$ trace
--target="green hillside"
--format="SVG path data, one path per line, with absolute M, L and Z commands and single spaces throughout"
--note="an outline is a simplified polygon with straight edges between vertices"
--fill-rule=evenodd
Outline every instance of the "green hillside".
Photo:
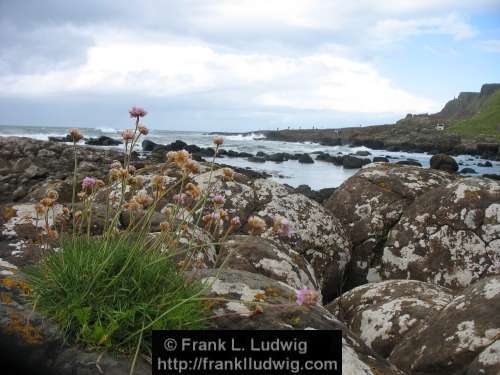
M 473 138 L 481 136 L 493 137 L 500 140 L 500 90 L 496 90 L 493 94 L 489 95 L 487 99 L 482 103 L 481 107 L 477 113 L 466 119 L 455 122 L 450 128 L 451 132 Z

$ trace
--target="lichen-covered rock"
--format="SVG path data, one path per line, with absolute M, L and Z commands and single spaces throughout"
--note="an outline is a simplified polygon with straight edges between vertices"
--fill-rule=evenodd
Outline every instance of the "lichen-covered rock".
M 433 169 L 442 170 L 451 173 L 456 173 L 458 170 L 458 165 L 454 158 L 446 154 L 436 154 L 431 157 L 430 162 L 430 167 Z
M 254 213 L 265 220 L 268 228 L 262 235 L 262 237 L 271 239 L 284 246 L 301 254 L 312 265 L 318 282 L 321 286 L 324 301 L 329 301 L 341 293 L 344 272 L 351 256 L 351 245 L 343 227 L 339 220 L 316 202 L 300 194 L 296 194 L 290 189 L 273 181 L 262 179 L 254 180 L 253 186 L 255 190 L 255 208 Z M 278 216 L 285 217 L 290 221 L 293 234 L 289 237 L 280 236 L 272 230 L 273 219 Z
M 432 322 L 432 317 L 452 301 L 453 297 L 450 290 L 428 283 L 411 280 L 390 280 L 377 283 L 372 283 L 360 286 L 344 294 L 328 305 L 327 309 L 343 322 L 371 348 L 384 357 L 388 357 L 395 345 L 407 338 L 416 326 L 420 329 Z
M 467 375 L 474 375 L 478 374 L 485 375 L 496 375 L 500 374 L 500 338 L 483 350 L 469 366 L 467 371 Z
M 500 183 L 492 180 L 477 178 L 467 178 L 459 180 L 441 188 L 435 189 L 417 198 L 405 212 L 398 223 L 390 232 L 383 253 L 381 271 L 383 279 L 407 278 L 431 282 L 455 289 L 463 288 L 486 275 L 500 272 Z
M 376 354 L 365 345 L 328 311 L 319 305 L 311 306 L 299 306 L 295 304 L 295 290 L 282 282 L 276 281 L 261 275 L 238 270 L 225 269 L 220 273 L 216 270 L 205 270 L 191 274 L 191 277 L 202 280 L 208 287 L 205 295 L 214 299 L 209 301 L 209 307 L 216 317 L 211 320 L 211 328 L 218 329 L 319 329 L 328 330 L 339 329 L 343 330 L 342 365 L 342 373 L 350 375 L 403 375 L 400 371 Z
M 409 206 L 414 199 L 425 192 L 450 182 L 452 177 L 445 172 L 408 166 L 384 163 L 367 166 L 345 181 L 325 203 L 325 207 L 341 220 L 353 244 L 352 260 L 347 269 L 345 290 L 373 281 L 379 281 L 378 269 L 386 236 L 390 229 L 397 223 L 405 208 Z
M 389 358 L 392 363 L 411 374 L 463 374 L 476 357 L 500 337 L 500 276 L 493 276 L 477 282 L 467 288 L 449 304 L 432 318 L 428 325 L 414 331 L 404 340 L 395 347 Z
M 350 259 L 350 243 L 339 220 L 316 202 L 295 191 L 276 182 L 260 178 L 252 180 L 236 172 L 233 180 L 227 181 L 222 178 L 222 170 L 215 170 L 212 175 L 210 187 L 213 194 L 225 194 L 224 209 L 228 211 L 230 216 L 239 215 L 243 224 L 239 233 L 246 233 L 248 228 L 245 223 L 249 216 L 254 215 L 265 220 L 267 227 L 261 237 L 273 240 L 281 248 L 299 253 L 311 264 L 325 300 L 330 300 L 341 292 L 342 279 L 345 268 Z M 289 220 L 291 229 L 291 236 L 277 235 L 272 228 L 275 217 L 282 217 Z M 195 177 L 195 182 L 204 189 L 209 185 L 210 172 Z
M 68 346 L 59 335 L 60 330 L 51 320 L 45 319 L 34 310 L 32 305 L 27 303 L 24 295 L 30 291 L 23 275 L 10 265 L 0 259 L 0 331 L 2 355 L 2 371 L 9 373 L 32 373 L 37 371 L 42 374 L 59 374 L 63 375 L 84 374 L 122 375 L 129 374 L 132 364 L 132 359 L 121 355 L 102 352 L 94 352 L 84 351 L 77 347 Z M 139 356 L 136 365 L 134 374 L 141 375 L 151 374 L 151 366 Z
M 218 266 L 223 264 L 228 268 L 262 274 L 274 280 L 281 281 L 295 289 L 307 288 L 319 290 L 319 286 L 316 280 L 312 267 L 304 258 L 304 257 L 295 251 L 287 248 L 281 248 L 274 242 L 270 240 L 255 236 L 237 235 L 230 237 L 220 248 Z

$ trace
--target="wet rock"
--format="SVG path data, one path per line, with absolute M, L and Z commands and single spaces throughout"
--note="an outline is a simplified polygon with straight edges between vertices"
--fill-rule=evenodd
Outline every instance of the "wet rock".
M 486 161 L 483 163 L 478 163 L 477 165 L 480 167 L 491 167 L 493 166 L 491 162 L 490 161 Z
M 495 276 L 480 281 L 467 288 L 442 310 L 433 316 L 428 325 L 413 332 L 395 347 L 389 358 L 392 363 L 410 374 L 455 374 L 466 373 L 468 368 L 477 356 L 497 340 L 500 334 L 500 283 L 500 276 Z M 486 352 L 485 357 L 491 358 Z
M 407 278 L 435 283 L 454 289 L 461 289 L 490 273 L 499 272 L 500 265 L 500 182 L 473 177 L 469 177 L 432 190 L 419 196 L 403 214 L 398 222 L 389 233 L 383 252 L 381 271 L 384 279 Z
M 352 332 L 359 336 L 363 342 L 383 357 L 388 357 L 396 345 L 403 341 L 416 329 L 421 329 L 432 323 L 432 317 L 451 302 L 453 298 L 450 290 L 428 283 L 411 280 L 391 280 L 377 283 L 372 283 L 360 286 L 344 294 L 328 305 L 327 309 L 348 326 Z
M 142 141 L 142 147 L 143 151 L 151 152 L 152 151 L 158 146 L 158 144 L 148 139 L 146 139 Z
M 88 145 L 99 146 L 115 146 L 120 145 L 123 143 L 119 140 L 117 140 L 107 136 L 100 136 L 96 138 L 90 138 L 84 142 Z
M 67 136 L 58 137 L 54 136 L 49 136 L 48 139 L 49 141 L 56 142 L 73 142 L 73 138 L 69 135 L 65 135 Z
M 314 161 L 310 155 L 305 153 L 298 158 L 298 162 L 304 164 L 313 164 L 314 162 Z
M 402 161 L 395 162 L 400 165 L 407 165 L 411 166 L 422 167 L 422 164 L 420 162 L 413 160 L 402 160 Z
M 460 172 L 458 173 L 463 174 L 476 174 L 477 172 L 472 168 L 467 167 L 460 170 Z
M 484 174 L 483 177 L 498 181 L 500 181 L 500 174 Z
M 391 164 L 377 164 L 363 168 L 343 183 L 325 203 L 325 207 L 341 220 L 353 244 L 352 260 L 347 270 L 344 291 L 370 281 L 381 281 L 378 269 L 380 265 L 383 248 L 387 234 L 398 221 L 403 212 L 416 197 L 432 189 L 449 183 L 453 177 L 443 171 Z
M 335 188 L 327 188 L 321 189 L 317 191 L 313 190 L 307 185 L 299 185 L 295 190 L 296 192 L 304 195 L 309 198 L 314 200 L 320 204 L 327 200 L 333 193 L 335 190 Z
M 360 168 L 365 165 L 370 163 L 370 159 L 360 158 L 357 157 L 352 155 L 344 155 L 342 159 L 342 164 L 344 168 L 349 169 L 355 169 Z
M 360 150 L 355 153 L 355 154 L 359 156 L 368 156 L 372 154 L 368 151 L 364 150 Z
M 377 156 L 379 157 L 374 157 L 373 160 L 374 163 L 381 162 L 389 162 L 389 159 L 387 157 L 383 157 Z
M 430 167 L 434 169 L 448 171 L 446 172 L 452 173 L 456 173 L 458 170 L 458 165 L 454 158 L 448 155 L 444 154 L 436 154 L 438 155 L 433 155 L 430 160 Z
M 265 163 L 266 161 L 266 159 L 262 157 L 253 156 L 246 159 L 250 162 L 259 163 Z

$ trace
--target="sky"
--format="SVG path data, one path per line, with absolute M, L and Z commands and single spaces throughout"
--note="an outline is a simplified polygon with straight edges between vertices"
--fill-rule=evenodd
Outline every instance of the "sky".
M 94 0 L 78 1 L 56 0 L 0 0 L 0 124 L 42 126 L 127 127 L 127 109 L 133 105 L 143 106 L 149 113 L 144 122 L 152 128 L 171 130 L 188 130 L 241 131 L 282 128 L 338 127 L 391 123 L 409 113 L 435 112 L 461 91 L 478 91 L 483 83 L 500 82 L 500 0 L 213 0 L 142 0 L 138 1 Z

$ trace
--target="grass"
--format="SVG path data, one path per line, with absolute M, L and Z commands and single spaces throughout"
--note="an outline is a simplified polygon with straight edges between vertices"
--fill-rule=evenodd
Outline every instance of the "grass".
M 500 140 L 500 90 L 498 90 L 488 98 L 482 106 L 480 111 L 471 117 L 457 122 L 450 127 L 450 131 L 461 135 L 473 138 L 482 137 L 491 137 Z
M 203 329 L 206 313 L 200 300 L 192 299 L 203 289 L 200 284 L 186 282 L 168 256 L 156 249 L 144 249 L 146 241 L 123 235 L 106 240 L 83 237 L 77 237 L 62 241 L 62 248 L 46 257 L 38 264 L 26 270 L 38 310 L 49 316 L 59 323 L 64 337 L 71 342 L 75 341 L 91 348 L 103 348 L 130 354 L 137 352 L 151 354 L 152 329 Z

